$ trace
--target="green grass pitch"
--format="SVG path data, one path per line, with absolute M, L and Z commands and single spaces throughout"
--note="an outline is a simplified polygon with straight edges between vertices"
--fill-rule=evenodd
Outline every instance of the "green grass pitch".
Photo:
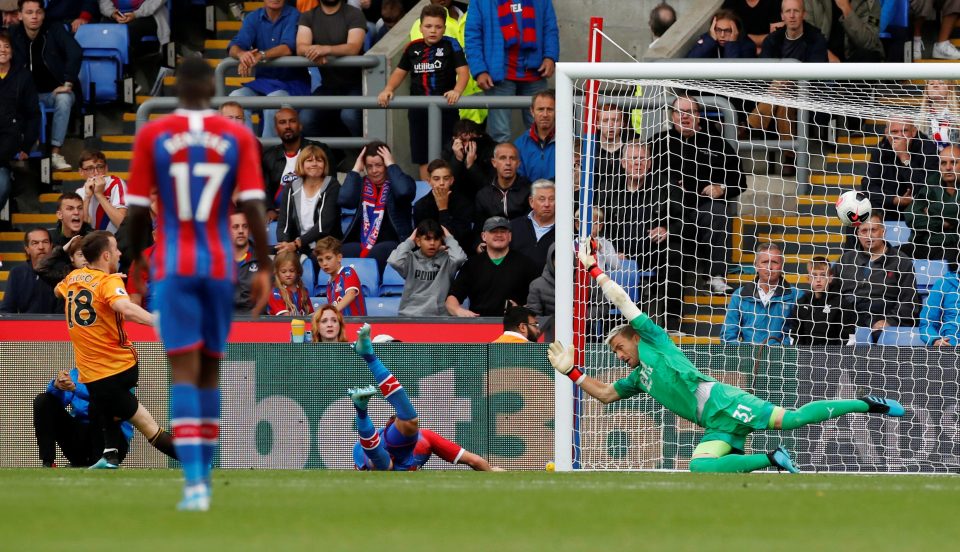
M 953 476 L 782 475 L 778 474 L 710 475 L 680 473 L 559 473 L 535 472 L 491 473 L 425 471 L 409 473 L 363 473 L 340 471 L 216 470 L 213 505 L 208 513 L 181 513 L 174 511 L 181 489 L 180 471 L 122 469 L 113 473 L 70 469 L 0 469 L 0 517 L 4 524 L 1 550 L 123 550 L 133 552 L 168 551 L 313 550 L 524 551 L 553 550 L 763 551 L 800 550 L 876 551 L 950 550 L 957 545 L 956 509 L 960 480 Z

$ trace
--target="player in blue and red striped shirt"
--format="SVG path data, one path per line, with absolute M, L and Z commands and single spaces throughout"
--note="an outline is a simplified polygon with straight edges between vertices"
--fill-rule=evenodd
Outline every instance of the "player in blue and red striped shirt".
M 420 427 L 418 415 L 405 390 L 396 378 L 374 353 L 370 336 L 371 326 L 365 323 L 358 332 L 358 339 L 353 345 L 354 351 L 365 360 L 377 384 L 348 390 L 356 411 L 356 426 L 359 438 L 353 449 L 354 466 L 357 470 L 384 471 L 409 471 L 421 469 L 433 454 L 452 464 L 465 464 L 478 471 L 503 471 L 492 466 L 483 458 L 429 430 Z M 368 401 L 379 391 L 397 412 L 383 429 L 377 430 L 368 414 Z
M 213 70 L 200 58 L 188 58 L 179 68 L 176 82 L 181 109 L 141 128 L 136 137 L 128 198 L 134 261 L 139 261 L 151 234 L 150 193 L 157 191 L 156 247 L 149 262 L 160 335 L 172 368 L 170 415 L 176 450 L 185 472 L 185 493 L 178 509 L 207 511 L 210 500 L 210 467 L 214 458 L 219 431 L 220 401 L 218 374 L 233 314 L 233 298 L 236 273 L 229 221 L 235 200 L 247 217 L 260 269 L 252 282 L 251 292 L 259 313 L 269 297 L 271 269 L 267 246 L 264 207 L 265 196 L 257 141 L 246 127 L 209 109 L 214 92 Z
M 321 269 L 331 277 L 326 288 L 326 295 L 328 303 L 335 306 L 343 316 L 366 316 L 365 300 L 362 290 L 361 282 L 355 270 L 349 266 L 342 266 L 343 255 L 341 242 L 335 238 L 328 236 L 317 241 L 313 250 Z
M 393 98 L 395 89 L 400 86 L 407 75 L 411 74 L 409 95 L 414 96 L 445 96 L 449 105 L 455 105 L 469 82 L 469 71 L 464 51 L 457 40 L 445 35 L 447 12 L 441 5 L 431 4 L 421 10 L 420 29 L 423 37 L 408 44 L 386 86 L 378 97 L 380 105 L 386 107 Z M 408 118 L 410 134 L 411 160 L 420 165 L 420 180 L 428 180 L 426 165 L 429 161 L 427 149 L 427 135 L 428 125 L 426 109 L 408 109 Z M 445 108 L 442 112 L 442 143 L 450 142 L 453 126 L 459 119 L 459 111 Z

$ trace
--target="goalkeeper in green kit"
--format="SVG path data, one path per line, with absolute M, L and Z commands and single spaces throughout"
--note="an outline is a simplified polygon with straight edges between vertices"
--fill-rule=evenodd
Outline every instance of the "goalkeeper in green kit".
M 704 428 L 706 433 L 694 451 L 689 465 L 692 472 L 747 472 L 772 467 L 797 473 L 788 451 L 782 446 L 766 454 L 744 454 L 745 436 L 757 430 L 791 430 L 851 413 L 876 413 L 899 417 L 904 415 L 904 407 L 896 401 L 870 395 L 851 400 L 827 400 L 811 402 L 795 410 L 787 410 L 736 387 L 722 383 L 700 372 L 674 343 L 666 332 L 638 309 L 624 290 L 597 266 L 594 245 L 588 242 L 581 245 L 578 255 L 580 262 L 600 286 L 606 298 L 615 305 L 630 323 L 612 329 L 605 341 L 619 360 L 628 364 L 634 372 L 612 384 L 600 382 L 574 367 L 574 349 L 555 342 L 550 345 L 548 355 L 553 368 L 569 377 L 585 392 L 606 404 L 645 392 L 671 412 Z

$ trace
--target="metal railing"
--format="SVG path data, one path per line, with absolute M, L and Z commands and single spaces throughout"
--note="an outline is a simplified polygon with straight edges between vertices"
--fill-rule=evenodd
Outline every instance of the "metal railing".
M 212 104 L 215 108 L 226 102 L 238 102 L 243 108 L 262 109 L 274 109 L 284 106 L 313 109 L 359 109 L 374 110 L 397 109 L 428 109 L 428 154 L 431 159 L 439 158 L 443 147 L 441 139 L 442 109 L 483 108 L 491 109 L 512 108 L 529 108 L 531 98 L 527 96 L 507 96 L 499 97 L 474 95 L 462 97 L 456 105 L 448 105 L 446 98 L 439 96 L 396 96 L 387 107 L 380 107 L 376 96 L 299 96 L 277 97 L 241 97 L 217 96 L 212 99 Z M 170 111 L 178 107 L 178 100 L 174 98 L 153 98 L 141 104 L 137 110 L 136 123 L 138 129 L 149 120 L 149 116 L 155 112 Z M 343 147 L 360 148 L 378 135 L 371 138 L 316 137 L 332 147 Z
M 378 56 L 345 56 L 337 58 L 332 58 L 322 67 L 329 68 L 353 68 L 374 69 L 382 66 L 385 72 L 386 64 L 385 58 Z M 257 68 L 271 68 L 282 67 L 286 68 L 307 67 L 318 67 L 315 63 L 307 58 L 299 56 L 289 56 L 273 59 L 257 65 L 254 69 L 254 77 Z M 235 70 L 239 65 L 239 60 L 228 57 L 220 62 L 215 70 L 215 76 L 216 96 L 227 96 L 226 81 L 228 71 Z

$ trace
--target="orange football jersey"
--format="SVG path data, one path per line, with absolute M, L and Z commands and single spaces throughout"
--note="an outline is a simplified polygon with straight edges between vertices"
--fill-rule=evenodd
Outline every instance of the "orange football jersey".
M 66 300 L 66 316 L 70 336 L 74 346 L 75 358 L 81 382 L 87 383 L 108 377 L 131 368 L 137 361 L 136 352 L 123 327 L 123 317 L 111 308 L 116 301 L 129 298 L 123 280 L 116 274 L 108 274 L 96 269 L 86 267 L 73 271 L 57 285 L 56 292 Z

